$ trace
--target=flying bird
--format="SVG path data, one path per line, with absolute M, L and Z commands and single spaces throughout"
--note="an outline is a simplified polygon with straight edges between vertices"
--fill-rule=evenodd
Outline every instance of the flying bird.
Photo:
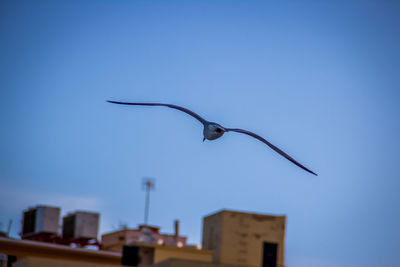
M 290 156 L 277 147 L 272 144 L 262 137 L 256 134 L 246 130 L 234 128 L 228 128 L 224 127 L 217 123 L 208 121 L 204 119 L 200 116 L 194 112 L 190 110 L 180 106 L 170 104 L 156 103 L 136 103 L 113 101 L 107 100 L 107 102 L 117 104 L 127 105 L 144 106 L 163 106 L 179 110 L 188 114 L 195 118 L 202 123 L 204 127 L 203 132 L 204 137 L 203 142 L 207 139 L 208 140 L 214 140 L 221 137 L 224 133 L 229 132 L 236 132 L 248 135 L 253 137 L 264 143 L 281 155 L 299 167 L 303 169 L 308 172 L 317 176 L 317 174 L 302 165 L 295 160 Z

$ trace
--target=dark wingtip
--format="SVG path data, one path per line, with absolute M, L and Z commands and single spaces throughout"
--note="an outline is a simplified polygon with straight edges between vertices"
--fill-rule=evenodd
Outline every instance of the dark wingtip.
M 316 176 L 317 176 L 319 175 L 309 169 L 301 165 L 297 165 L 306 171 Z

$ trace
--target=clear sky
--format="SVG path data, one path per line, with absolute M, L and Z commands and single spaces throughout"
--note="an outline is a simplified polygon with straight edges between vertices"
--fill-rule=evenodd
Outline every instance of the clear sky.
M 12 235 L 18 237 L 22 210 L 40 204 L 61 206 L 63 214 L 79 209 L 101 212 L 100 233 L 115 230 L 121 223 L 133 227 L 143 222 L 144 198 L 141 182 L 143 177 L 155 177 L 156 189 L 150 197 L 150 224 L 161 226 L 163 232 L 173 232 L 173 219 L 181 219 L 181 233 L 189 237 L 189 243 L 201 243 L 201 221 L 203 216 L 223 208 L 272 214 L 287 215 L 286 266 L 397 266 L 400 261 L 400 177 L 399 173 L 400 127 L 400 6 L 398 1 L 89 1 L 0 1 L 0 116 L 1 120 L 0 187 L 0 220 L 3 230 L 13 218 Z M 320 175 L 316 177 L 297 167 L 260 142 L 245 135 L 230 132 L 218 140 L 202 142 L 202 124 L 182 112 L 160 107 L 129 107 L 105 103 L 106 99 L 172 103 L 190 108 L 205 118 L 228 127 L 244 128 L 258 133 Z

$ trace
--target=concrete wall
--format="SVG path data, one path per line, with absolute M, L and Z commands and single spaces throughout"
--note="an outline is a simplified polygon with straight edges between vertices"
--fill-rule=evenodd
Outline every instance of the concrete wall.
M 43 258 L 33 257 L 27 257 L 20 260 L 19 260 L 12 265 L 14 267 L 56 267 L 54 266 L 61 267 L 115 267 L 121 267 L 121 265 L 115 265 L 96 263 L 85 262 L 79 261 L 75 261 L 60 259 Z
M 286 220 L 286 216 L 278 216 L 231 211 L 224 210 L 220 212 L 204 218 L 203 231 L 203 246 L 209 246 L 210 242 L 218 241 L 220 244 L 212 244 L 219 250 L 214 250 L 214 256 L 215 262 L 227 264 L 239 264 L 245 266 L 251 266 L 258 267 L 262 266 L 263 254 L 263 246 L 264 242 L 274 243 L 278 244 L 277 260 L 277 266 L 284 266 L 284 247 Z M 216 229 L 212 235 L 210 229 Z
M 123 245 L 127 245 L 138 242 L 142 242 L 142 233 L 136 229 L 124 229 L 126 230 L 121 230 L 105 234 L 102 235 L 102 241 L 103 249 L 108 251 L 121 252 Z M 153 233 L 153 238 L 155 239 L 155 243 L 159 244 L 163 244 L 167 246 L 179 246 L 177 245 L 186 246 L 186 237 L 182 236 L 177 237 L 173 235 L 163 234 L 157 233 Z
M 213 262 L 218 263 L 222 260 L 220 259 L 221 253 L 221 247 L 223 246 L 222 235 L 222 221 L 223 217 L 219 214 L 212 214 L 214 215 L 207 216 L 203 218 L 203 222 L 202 245 L 202 250 L 209 250 L 213 251 Z
M 27 240 L 17 240 L 5 238 L 0 238 L 0 254 L 16 256 L 17 261 L 12 267 L 96 267 L 112 267 L 121 266 L 121 254 L 108 251 L 101 251 L 79 248 L 72 248 L 67 246 Z M 148 253 L 152 258 L 147 262 L 156 263 L 171 258 L 189 259 L 204 262 L 211 262 L 212 258 L 212 251 L 207 251 L 191 248 L 172 247 L 153 244 L 146 244 L 140 243 L 135 245 L 154 251 L 152 255 Z
M 238 265 L 222 264 L 207 262 L 197 261 L 191 260 L 173 259 L 170 259 L 163 261 L 153 265 L 152 267 L 242 267 Z
M 195 249 L 183 248 L 157 246 L 155 249 L 154 262 L 156 263 L 172 258 L 184 259 L 191 260 L 195 260 L 203 262 L 211 262 L 213 254 L 212 251 L 207 251 Z
M 112 233 L 104 234 L 101 237 L 103 249 L 107 251 L 120 252 L 122 252 L 122 248 L 126 243 L 127 238 L 130 234 L 129 230 L 120 230 L 122 231 L 117 231 Z M 135 232 L 134 231 L 133 235 L 137 234 L 139 237 L 139 233 Z
M 68 246 L 35 241 L 10 239 L 0 237 L 0 254 L 16 256 L 18 264 L 21 266 L 43 266 L 47 260 L 51 263 L 58 263 L 48 266 L 59 266 L 63 267 L 78 266 L 118 266 L 121 262 L 121 254 L 119 253 L 79 248 L 72 248 Z

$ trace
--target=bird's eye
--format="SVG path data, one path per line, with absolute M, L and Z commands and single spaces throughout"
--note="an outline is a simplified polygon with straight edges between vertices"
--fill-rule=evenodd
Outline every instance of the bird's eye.
M 222 131 L 222 129 L 218 128 L 216 130 L 217 133 L 221 133 Z

